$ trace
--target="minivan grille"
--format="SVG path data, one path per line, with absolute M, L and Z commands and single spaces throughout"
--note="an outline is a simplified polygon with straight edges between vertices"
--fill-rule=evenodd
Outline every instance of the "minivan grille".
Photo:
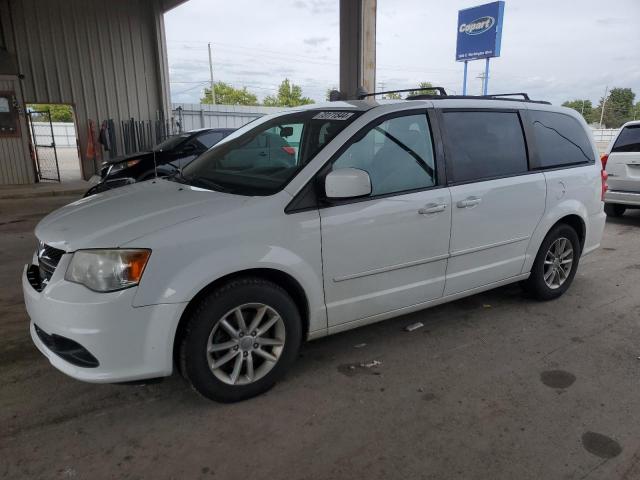
M 48 245 L 44 245 L 39 249 L 38 258 L 40 277 L 42 281 L 46 280 L 46 281 L 50 280 L 62 256 L 65 252 L 63 250 L 57 249 Z

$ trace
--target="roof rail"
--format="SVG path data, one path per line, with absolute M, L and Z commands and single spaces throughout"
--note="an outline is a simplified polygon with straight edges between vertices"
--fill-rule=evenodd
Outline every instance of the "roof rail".
M 527 93 L 521 92 L 516 92 L 518 93 L 513 93 L 495 94 L 485 95 L 485 96 L 494 98 L 495 97 L 505 97 L 522 96 L 524 100 L 529 101 L 530 101 L 530 99 Z
M 531 100 L 527 93 L 512 93 L 510 94 L 496 94 L 483 96 L 463 95 L 449 95 L 445 96 L 428 94 L 411 95 L 406 98 L 406 100 L 422 100 L 455 99 L 464 99 L 487 100 L 507 101 L 516 102 L 520 102 L 551 105 L 551 103 L 547 101 L 537 100 Z M 514 96 L 522 96 L 524 99 L 514 98 L 508 98 Z
M 431 91 L 437 91 L 438 95 L 431 94 L 430 97 L 446 97 L 447 93 L 443 87 L 434 87 L 421 87 L 406 89 L 392 90 L 363 94 L 359 96 L 359 100 L 368 97 L 392 93 L 396 93 L 415 92 L 428 90 Z M 411 96 L 406 98 L 413 97 Z

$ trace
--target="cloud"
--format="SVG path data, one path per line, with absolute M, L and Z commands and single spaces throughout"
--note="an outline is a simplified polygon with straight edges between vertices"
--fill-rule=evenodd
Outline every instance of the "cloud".
M 617 18 L 611 17 L 607 18 L 604 18 L 596 19 L 596 23 L 600 25 L 610 26 L 611 25 L 618 25 L 626 23 L 629 20 L 625 18 L 615 17 Z
M 324 14 L 338 12 L 338 4 L 337 0 L 309 0 L 305 1 L 299 0 L 295 0 L 293 3 L 294 7 L 302 9 L 306 9 L 310 10 L 314 14 Z
M 329 37 L 310 37 L 304 39 L 303 42 L 308 45 L 315 46 L 325 43 L 329 41 Z
M 260 96 L 270 93 L 285 76 L 302 86 L 304 94 L 318 101 L 324 99 L 326 89 L 339 84 L 339 0 L 272 0 L 268 4 L 251 0 L 236 0 L 222 3 L 209 0 L 190 0 L 165 15 L 172 91 L 183 101 L 198 101 L 201 92 L 198 82 L 209 79 L 207 43 L 213 42 L 214 78 L 238 86 L 245 85 Z M 570 98 L 588 98 L 595 102 L 602 96 L 606 85 L 631 87 L 640 99 L 640 50 L 628 46 L 640 44 L 640 35 L 632 20 L 640 17 L 640 0 L 617 0 L 615 10 L 603 10 L 600 0 L 582 0 L 578 9 L 573 3 L 554 0 L 538 0 L 534 2 L 506 3 L 501 57 L 491 60 L 489 91 L 528 91 L 533 96 L 559 104 Z M 456 24 L 458 9 L 469 7 L 469 0 L 452 0 L 448 2 L 426 2 L 422 0 L 378 0 L 376 82 L 384 83 L 386 89 L 412 88 L 423 80 L 461 93 L 463 64 L 455 61 Z M 469 62 L 468 89 L 469 94 L 480 94 L 484 61 Z M 596 35 L 597 30 L 607 35 Z

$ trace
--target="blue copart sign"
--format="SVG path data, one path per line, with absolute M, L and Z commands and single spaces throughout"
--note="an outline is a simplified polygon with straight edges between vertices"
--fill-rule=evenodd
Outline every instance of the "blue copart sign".
M 465 61 L 491 57 L 496 57 L 500 55 L 501 38 L 504 7 L 504 1 L 498 1 L 458 11 L 458 20 L 456 61 Z

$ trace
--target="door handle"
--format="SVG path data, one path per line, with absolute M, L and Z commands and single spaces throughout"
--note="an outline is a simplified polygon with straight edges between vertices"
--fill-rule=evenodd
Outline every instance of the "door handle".
M 425 206 L 425 207 L 418 210 L 418 214 L 425 215 L 432 214 L 444 211 L 447 207 L 447 204 L 439 204 L 431 203 L 426 205 Z
M 457 204 L 456 204 L 458 208 L 466 208 L 475 206 L 481 203 L 481 198 L 475 197 L 469 197 L 465 199 L 457 202 Z

